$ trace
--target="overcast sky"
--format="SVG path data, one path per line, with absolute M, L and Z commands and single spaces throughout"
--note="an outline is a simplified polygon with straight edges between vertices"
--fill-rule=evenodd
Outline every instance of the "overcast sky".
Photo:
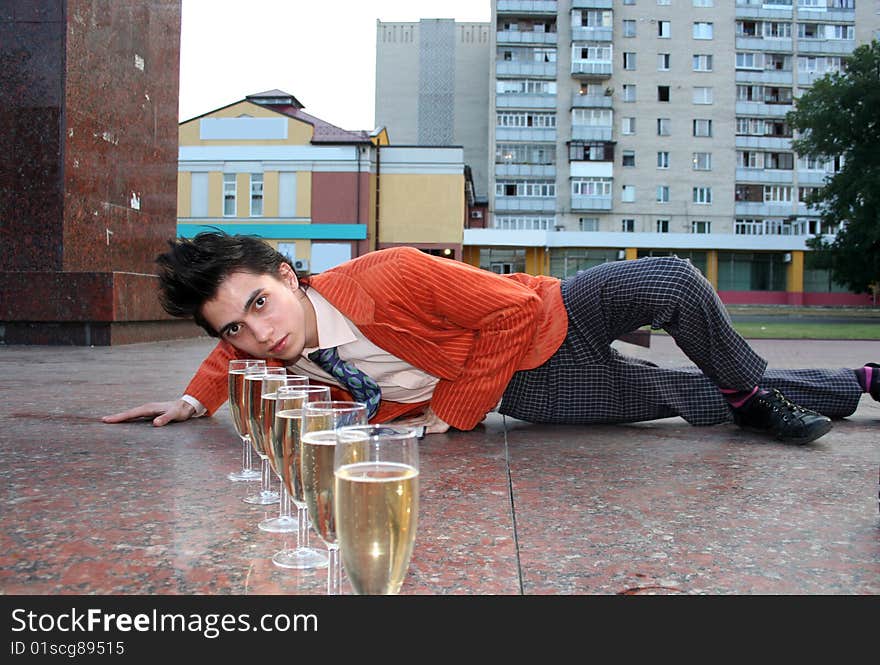
M 345 129 L 374 129 L 376 21 L 397 22 L 414 22 L 422 18 L 453 18 L 461 22 L 477 21 L 488 22 L 491 15 L 489 0 L 182 0 L 182 17 L 179 118 L 185 120 L 242 99 L 249 94 L 277 88 L 294 95 L 304 106 L 306 112 Z

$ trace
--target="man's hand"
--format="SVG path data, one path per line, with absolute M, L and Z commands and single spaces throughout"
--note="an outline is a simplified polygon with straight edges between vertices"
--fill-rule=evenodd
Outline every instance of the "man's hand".
M 448 431 L 450 426 L 439 418 L 429 406 L 421 415 L 396 420 L 394 424 L 397 424 L 414 427 L 425 426 L 425 434 L 440 433 L 444 433 Z
M 149 403 L 115 414 L 105 416 L 101 418 L 102 422 L 109 423 L 117 423 L 152 418 L 152 424 L 158 428 L 172 422 L 178 422 L 187 420 L 193 417 L 195 413 L 195 409 L 191 404 L 181 399 L 173 401 Z

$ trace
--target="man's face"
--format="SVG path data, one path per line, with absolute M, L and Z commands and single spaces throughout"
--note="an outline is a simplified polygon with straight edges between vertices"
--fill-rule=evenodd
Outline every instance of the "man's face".
M 317 345 L 317 333 L 313 307 L 299 287 L 293 270 L 285 264 L 279 276 L 241 272 L 230 274 L 220 285 L 214 298 L 203 305 L 202 316 L 224 339 L 240 350 L 254 357 L 292 360 L 299 357 L 304 347 Z

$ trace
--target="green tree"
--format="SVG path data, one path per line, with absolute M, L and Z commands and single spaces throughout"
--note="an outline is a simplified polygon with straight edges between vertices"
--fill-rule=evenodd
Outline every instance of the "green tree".
M 829 268 L 835 281 L 858 293 L 876 290 L 880 277 L 880 42 L 874 40 L 869 44 L 859 46 L 846 58 L 844 71 L 825 75 L 797 100 L 795 109 L 786 116 L 789 123 L 800 135 L 792 144 L 799 155 L 842 162 L 840 169 L 806 201 L 821 210 L 823 229 L 843 224 L 832 242 L 818 235 L 806 242 L 816 253 L 811 263 Z

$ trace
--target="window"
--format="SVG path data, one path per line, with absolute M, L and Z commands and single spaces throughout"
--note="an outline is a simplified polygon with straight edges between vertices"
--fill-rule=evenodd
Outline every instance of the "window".
M 737 151 L 737 167 L 741 168 L 756 169 L 764 169 L 764 153 L 763 152 L 751 150 L 752 151 Z
M 190 217 L 207 217 L 209 208 L 208 195 L 209 188 L 208 185 L 209 176 L 207 172 L 191 172 L 191 179 L 190 210 Z
M 693 98 L 692 100 L 694 104 L 713 104 L 713 87 L 693 87 Z
M 671 22 L 662 20 L 657 22 L 658 28 L 658 37 L 663 38 L 671 38 Z
M 665 169 L 669 168 L 669 152 L 665 151 L 657 151 L 657 168 Z
M 622 153 L 622 166 L 635 167 L 635 151 L 631 150 L 623 150 Z
M 621 200 L 623 202 L 635 202 L 635 186 L 631 185 L 625 185 L 622 187 Z
M 765 185 L 763 188 L 763 201 L 769 203 L 790 203 L 792 200 L 792 186 L 774 185 Z
M 223 209 L 223 215 L 228 217 L 236 215 L 236 196 L 237 192 L 236 183 L 236 174 L 232 173 L 224 173 L 224 179 L 223 194 L 224 198 Z
M 666 85 L 662 85 L 657 87 L 657 98 L 659 102 L 670 102 L 670 86 Z
M 629 233 L 635 232 L 635 219 L 621 219 L 621 231 L 624 232 L 631 232 Z
M 623 68 L 626 70 L 636 70 L 636 52 L 623 52 Z
M 737 52 L 735 56 L 735 65 L 736 69 L 762 70 L 764 67 L 764 53 L 746 52 Z
M 669 219 L 656 219 L 656 233 L 669 233 Z
M 704 72 L 709 72 L 713 71 L 713 58 L 712 54 L 695 54 L 692 59 L 692 67 L 693 71 Z
M 692 7 L 714 7 L 714 0 L 693 0 Z
M 705 40 L 709 40 L 713 39 L 713 23 L 709 22 L 693 22 L 693 39 Z
M 711 187 L 693 187 L 693 202 L 697 204 L 712 204 L 712 192 Z
M 636 37 L 636 20 L 623 20 L 623 37 Z
M 670 201 L 669 186 L 667 185 L 658 185 L 656 191 L 656 201 L 662 203 L 666 203 Z
M 671 4 L 671 0 L 657 0 L 657 5 L 663 6 L 667 6 Z
M 693 170 L 711 170 L 711 153 L 707 152 L 695 152 L 693 155 Z
M 250 174 L 250 216 L 255 217 L 259 217 L 263 215 L 263 174 Z
M 669 71 L 670 67 L 671 57 L 671 53 L 658 53 L 658 62 L 657 67 L 658 71 Z
M 622 87 L 622 102 L 636 102 L 636 86 L 633 84 L 624 84 Z
M 625 135 L 632 135 L 636 133 L 636 117 L 623 117 L 622 122 L 621 133 Z
M 661 136 L 666 136 L 670 135 L 671 119 L 667 118 L 657 118 L 657 134 Z
M 581 217 L 583 218 L 579 218 L 579 230 L 586 232 L 597 232 L 599 229 L 599 222 L 598 218 L 590 217 L 592 218 L 585 218 Z
M 636 0 L 623 0 L 623 5 L 634 5 L 636 4 Z
M 712 119 L 693 119 L 693 136 L 698 137 L 712 137 Z
M 691 232 L 697 234 L 707 234 L 711 233 L 711 221 L 693 221 L 692 224 Z
M 575 196 L 604 197 L 610 197 L 612 194 L 612 182 L 610 178 L 580 178 L 572 180 L 571 194 Z

